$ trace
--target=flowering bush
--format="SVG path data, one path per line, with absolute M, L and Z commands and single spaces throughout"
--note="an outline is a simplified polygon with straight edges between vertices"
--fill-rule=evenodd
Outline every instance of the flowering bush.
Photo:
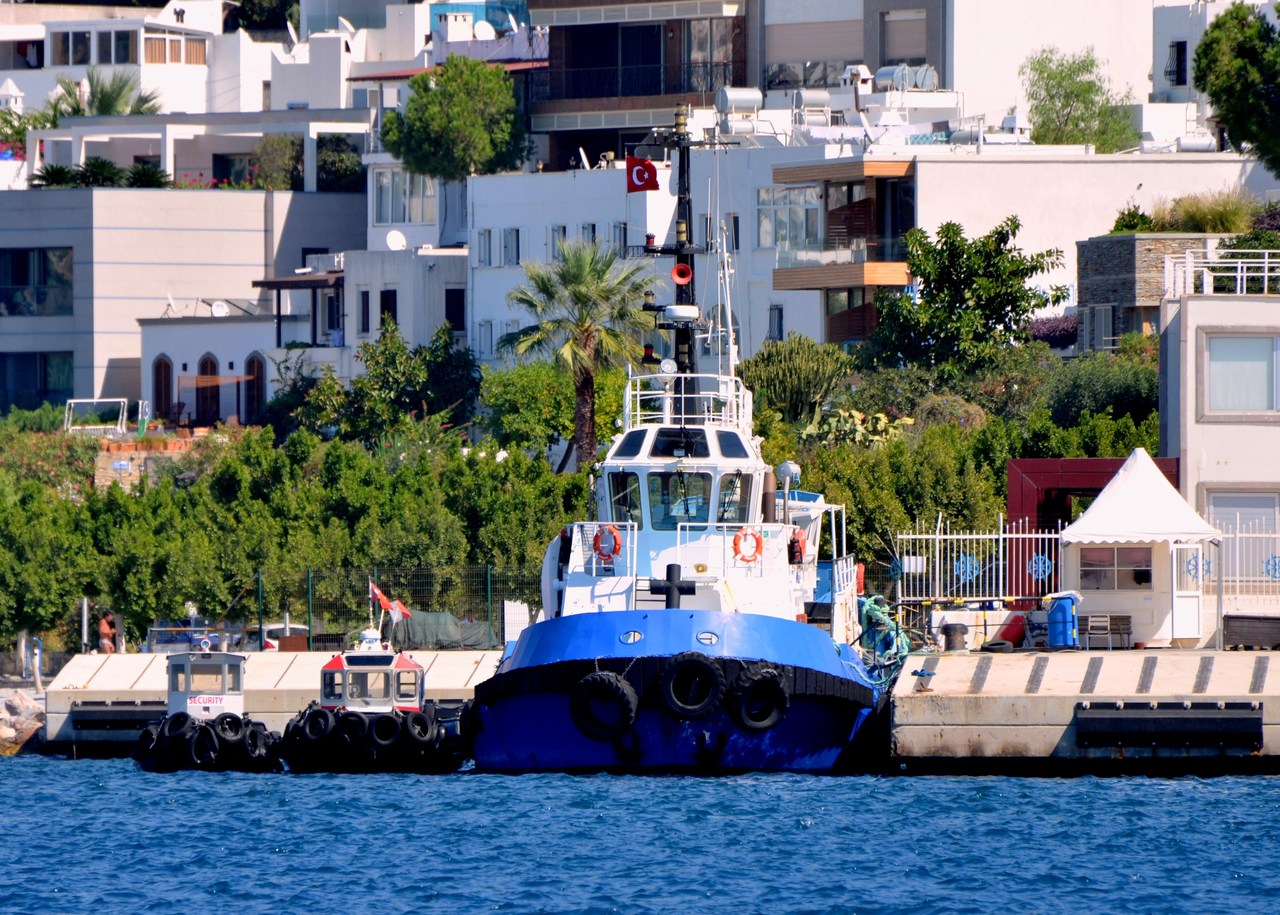
M 56 487 L 87 488 L 92 485 L 97 444 L 96 440 L 75 437 L 61 433 L 22 432 L 5 425 L 0 425 L 0 470 L 10 471 L 18 478 Z
M 1052 347 L 1061 349 L 1073 345 L 1077 340 L 1078 320 L 1077 314 L 1046 317 L 1035 319 L 1031 322 L 1030 329 L 1032 338 L 1047 343 Z

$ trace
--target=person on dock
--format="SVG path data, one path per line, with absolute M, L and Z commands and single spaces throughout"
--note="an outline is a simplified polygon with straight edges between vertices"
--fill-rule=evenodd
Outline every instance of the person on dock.
M 99 641 L 99 648 L 103 653 L 111 654 L 116 652 L 116 634 L 117 630 L 112 611 L 106 610 L 103 615 L 98 625 Z

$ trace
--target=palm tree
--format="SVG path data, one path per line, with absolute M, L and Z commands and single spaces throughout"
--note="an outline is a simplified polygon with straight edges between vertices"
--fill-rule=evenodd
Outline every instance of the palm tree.
M 537 322 L 503 336 L 497 345 L 500 352 L 548 354 L 572 379 L 575 392 L 575 440 L 578 468 L 590 468 L 597 455 L 594 378 L 596 371 L 639 361 L 642 335 L 653 330 L 652 318 L 637 306 L 649 282 L 642 276 L 644 264 L 636 262 L 619 265 L 617 252 L 593 242 L 561 244 L 558 259 L 554 264 L 529 263 L 524 266 L 526 282 L 508 293 L 507 301 L 528 311 Z
M 66 75 L 58 76 L 58 92 L 49 105 L 55 118 L 84 116 L 158 114 L 161 109 L 159 92 L 155 90 L 140 92 L 137 74 L 116 71 L 107 76 L 91 66 L 86 72 L 87 92 L 80 83 Z

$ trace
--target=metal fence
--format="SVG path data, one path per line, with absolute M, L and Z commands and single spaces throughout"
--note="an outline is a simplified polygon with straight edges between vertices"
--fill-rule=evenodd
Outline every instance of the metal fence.
M 941 519 L 932 530 L 922 528 L 896 534 L 894 538 L 894 557 L 891 561 L 888 576 L 896 587 L 896 599 L 904 603 L 950 600 L 979 603 L 997 601 L 1005 603 L 1036 601 L 1045 594 L 1059 590 L 1060 572 L 1059 549 L 1059 531 L 1035 530 L 1024 524 L 1005 525 L 1002 518 L 995 529 L 983 531 L 957 531 Z
M 1239 608 L 1280 610 L 1280 534 L 1268 523 L 1223 525 L 1232 528 L 1224 532 L 1220 550 L 1206 549 L 1201 559 L 1201 569 L 1187 572 L 1200 579 L 1203 593 L 1216 595 L 1219 570 L 1215 564 L 1221 562 L 1223 599 Z
M 409 610 L 452 614 L 460 620 L 487 623 L 498 645 L 505 629 L 503 601 L 520 601 L 529 605 L 531 613 L 541 608 L 540 567 L 451 566 L 438 568 L 414 567 L 392 568 L 377 567 L 312 570 L 294 574 L 259 572 L 257 583 L 256 618 L 259 623 L 301 625 L 309 631 L 309 647 L 326 649 L 347 644 L 362 630 L 379 619 L 379 606 L 370 600 L 370 582 L 375 583 L 388 599 L 401 601 Z

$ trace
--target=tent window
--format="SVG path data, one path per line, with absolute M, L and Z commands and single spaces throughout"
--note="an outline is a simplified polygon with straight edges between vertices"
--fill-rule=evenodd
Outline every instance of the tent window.
M 1081 548 L 1081 560 L 1080 583 L 1081 590 L 1109 591 L 1152 590 L 1151 558 L 1153 553 L 1150 547 L 1130 547 L 1093 546 Z

